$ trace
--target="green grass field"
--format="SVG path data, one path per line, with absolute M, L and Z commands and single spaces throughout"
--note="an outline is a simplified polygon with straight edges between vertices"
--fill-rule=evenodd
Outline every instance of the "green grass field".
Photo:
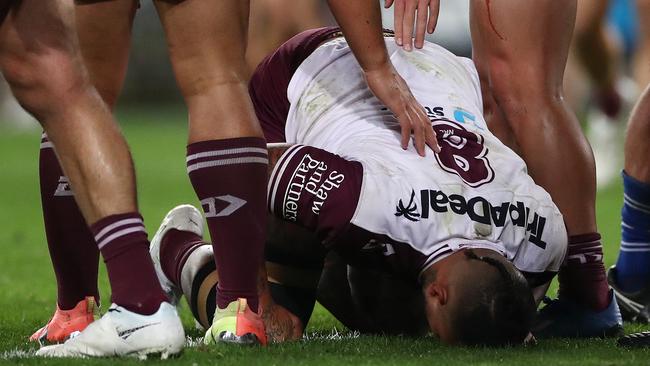
M 564 340 L 542 341 L 535 347 L 508 349 L 448 348 L 431 339 L 416 339 L 397 337 L 361 336 L 348 331 L 320 307 L 315 313 L 303 341 L 263 348 L 188 347 L 182 356 L 166 363 L 189 365 L 334 365 L 344 364 L 365 365 L 462 365 L 466 364 L 487 365 L 615 365 L 650 364 L 650 350 L 625 350 L 616 347 L 614 340 Z M 46 245 L 40 208 L 37 161 L 40 135 L 38 131 L 20 132 L 4 130 L 0 129 L 0 364 L 32 365 L 123 364 L 142 363 L 136 360 L 46 360 L 29 357 L 37 347 L 27 342 L 27 337 L 48 319 L 55 305 L 55 283 Z M 140 204 L 150 235 L 154 232 L 166 212 L 176 204 L 196 201 L 185 172 L 185 117 L 182 111 L 175 111 L 121 113 L 120 118 L 132 149 L 137 171 Z M 607 265 L 616 259 L 619 236 L 619 215 L 622 193 L 619 184 L 598 192 L 598 221 L 604 239 Z M 193 329 L 193 319 L 185 306 L 180 310 L 189 336 L 195 339 L 202 335 Z M 99 278 L 103 299 L 109 299 L 108 285 L 103 267 Z M 643 330 L 642 326 L 626 326 L 627 332 Z M 159 363 L 150 359 L 146 364 Z

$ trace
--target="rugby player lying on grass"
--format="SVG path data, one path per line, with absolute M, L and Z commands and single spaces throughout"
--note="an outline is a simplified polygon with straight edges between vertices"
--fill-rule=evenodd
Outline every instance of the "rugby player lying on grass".
M 399 275 L 410 289 L 421 288 L 423 300 L 420 304 L 431 330 L 447 343 L 504 345 L 521 343 L 530 331 L 536 310 L 531 288 L 546 284 L 561 267 L 567 247 L 567 236 L 562 216 L 548 194 L 527 175 L 524 161 L 489 132 L 482 117 L 482 104 L 478 77 L 471 61 L 458 57 L 431 43 L 422 50 L 407 54 L 389 43 L 390 57 L 430 116 L 442 149 L 440 153 L 421 157 L 392 145 L 400 136 L 397 122 L 364 85 L 362 75 L 348 47 L 335 28 L 305 32 L 288 42 L 262 63 L 250 82 L 251 97 L 269 142 L 288 142 L 291 146 L 271 148 L 268 208 L 275 217 L 313 232 L 320 243 L 316 246 L 285 236 L 282 229 L 272 239 L 281 244 L 268 247 L 266 257 L 276 264 L 269 266 L 272 299 L 301 319 L 297 332 L 274 332 L 291 322 L 276 322 L 282 312 L 269 301 L 261 308 L 271 336 L 282 339 L 300 334 L 315 301 L 318 274 L 300 290 L 295 286 L 277 286 L 277 264 L 320 270 L 327 252 L 336 252 L 346 264 Z M 183 289 L 201 323 L 209 321 L 208 293 L 217 278 L 201 259 L 200 231 L 173 223 L 199 221 L 171 213 L 154 241 L 154 262 L 161 262 L 165 288 Z M 201 202 L 208 215 L 220 215 L 238 208 L 236 203 L 225 197 Z M 325 269 L 322 297 L 333 294 L 324 287 L 336 288 L 336 299 L 349 288 L 347 277 L 326 283 L 336 273 Z M 400 320 L 403 313 L 417 313 L 406 299 L 381 310 Z M 310 278 L 295 271 L 292 279 L 307 283 Z M 193 232 L 173 231 L 162 237 L 166 230 L 175 228 Z
M 294 145 L 270 149 L 272 171 L 268 193 L 269 209 L 276 217 L 304 229 L 319 240 L 316 246 L 286 235 L 286 227 L 273 228 L 268 247 L 270 286 L 274 301 L 285 307 L 275 306 L 264 290 L 261 302 L 270 337 L 277 340 L 299 337 L 313 307 L 319 275 L 309 276 L 295 270 L 288 276 L 285 267 L 321 270 L 326 254 L 336 252 L 344 262 L 368 273 L 394 273 L 410 296 L 422 288 L 422 299 L 403 301 L 391 292 L 381 293 L 356 280 L 358 272 L 326 261 L 318 297 L 347 325 L 364 330 L 387 330 L 385 319 L 408 325 L 410 331 L 432 330 L 448 343 L 519 344 L 529 332 L 535 308 L 530 288 L 543 287 L 561 267 L 568 246 L 563 218 L 547 193 L 527 175 L 524 161 L 489 132 L 483 118 L 479 83 L 472 61 L 458 57 L 428 42 L 425 49 L 406 54 L 388 41 L 390 56 L 431 119 L 443 151 L 422 157 L 392 145 L 400 136 L 398 123 L 365 86 L 359 68 L 337 28 L 307 31 L 293 38 L 262 62 L 250 83 L 251 96 L 267 140 L 272 143 L 286 142 Z M 178 227 L 173 215 L 151 243 L 159 274 L 168 289 L 183 289 L 198 320 L 205 325 L 211 321 L 216 275 L 212 261 L 203 262 L 208 246 L 202 246 L 198 216 Z M 604 314 L 586 314 L 594 321 L 583 322 L 581 313 L 568 313 L 580 324 L 571 323 L 568 329 L 582 335 L 602 335 L 619 328 L 616 303 L 612 302 Z M 202 201 L 207 215 L 223 215 L 239 207 L 229 196 Z M 580 291 L 565 281 L 572 301 L 580 302 Z M 403 315 L 425 313 L 428 325 L 414 315 L 415 320 L 403 321 Z M 376 293 L 378 301 L 360 296 L 363 290 Z M 279 278 L 278 263 L 292 283 Z M 300 319 L 300 323 L 282 309 L 286 308 Z M 385 312 L 383 321 L 370 315 Z M 383 307 L 386 298 L 393 298 L 393 304 Z M 358 319 L 360 314 L 370 317 L 368 321 Z M 346 302 L 354 305 L 341 312 Z

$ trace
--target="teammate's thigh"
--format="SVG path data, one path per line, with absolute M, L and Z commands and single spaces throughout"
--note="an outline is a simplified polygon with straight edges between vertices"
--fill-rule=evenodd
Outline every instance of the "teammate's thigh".
M 480 61 L 485 63 L 492 89 L 497 95 L 502 94 L 514 95 L 518 92 L 528 96 L 532 93 L 545 94 L 555 97 L 559 97 L 576 13 L 576 0 L 563 1 L 547 0 L 532 1 L 504 0 L 485 1 L 481 0 L 472 0 L 470 7 L 470 20 L 473 43 L 473 53 L 478 53 Z
M 563 98 L 563 75 L 575 20 L 576 0 L 559 1 L 549 0 L 530 1 L 502 0 L 485 1 L 472 0 L 470 8 L 471 31 L 473 40 L 473 54 L 479 62 L 482 82 L 487 82 L 489 90 L 515 136 L 523 157 L 533 178 L 550 193 L 564 215 L 570 235 L 595 232 L 595 167 L 591 149 L 580 128 L 577 118 Z
M 249 8 L 249 0 L 228 0 L 212 1 L 198 0 L 170 1 L 156 0 L 155 4 L 165 31 L 172 63 L 178 84 L 189 108 L 190 118 L 190 142 L 251 136 L 262 137 L 262 131 L 258 123 L 247 92 L 247 69 L 245 58 Z
M 139 4 L 139 0 L 76 0 L 76 22 L 82 54 L 93 84 L 109 107 L 114 108 L 122 88 L 126 73 L 130 48 L 133 20 Z
M 72 0 L 54 0 L 45 2 L 37 0 L 14 1 L 10 6 L 9 12 L 0 26 L 0 67 L 14 94 L 23 107 L 41 121 L 43 116 L 58 106 L 63 101 L 52 98 L 53 94 L 64 98 L 63 92 L 69 93 L 77 91 L 87 83 L 87 76 L 84 72 L 81 56 L 77 51 L 77 38 L 74 27 L 74 6 Z
M 128 148 L 113 119 L 90 82 L 79 47 L 75 24 L 74 4 L 72 0 L 24 0 L 15 3 L 0 28 L 0 66 L 17 99 L 25 109 L 36 117 L 47 132 L 49 138 L 57 148 L 57 154 L 66 174 L 75 188 L 75 197 L 87 222 L 92 223 L 112 214 L 136 211 L 135 190 L 132 165 Z

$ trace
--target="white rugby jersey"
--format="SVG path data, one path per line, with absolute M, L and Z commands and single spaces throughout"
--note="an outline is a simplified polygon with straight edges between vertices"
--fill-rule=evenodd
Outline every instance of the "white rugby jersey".
M 500 252 L 522 271 L 536 273 L 559 270 L 566 251 L 567 235 L 562 216 L 547 192 L 533 182 L 522 159 L 490 133 L 482 116 L 482 102 L 477 72 L 471 60 L 455 56 L 441 47 L 427 42 L 424 49 L 406 52 L 395 45 L 392 37 L 386 40 L 391 60 L 429 116 L 441 141 L 442 152 L 436 155 L 428 148 L 426 157 L 419 157 L 411 143 L 406 151 L 401 148 L 399 123 L 368 89 L 359 66 L 343 38 L 337 38 L 322 45 L 302 63 L 292 78 L 287 92 L 290 108 L 285 130 L 287 142 L 314 146 L 362 163 L 364 172 L 361 195 L 351 224 L 409 245 L 427 258 L 419 269 L 420 273 L 433 263 L 464 247 L 487 248 Z M 388 249 L 386 255 L 395 254 Z

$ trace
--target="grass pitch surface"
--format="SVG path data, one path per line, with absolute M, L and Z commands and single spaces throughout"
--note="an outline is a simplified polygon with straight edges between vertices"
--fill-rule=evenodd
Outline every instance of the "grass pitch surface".
M 194 346 L 187 348 L 180 358 L 169 360 L 166 364 L 199 365 L 337 365 L 343 364 L 366 365 L 555 365 L 650 365 L 650 350 L 628 350 L 617 348 L 614 340 L 563 340 L 541 341 L 534 347 L 510 349 L 482 349 L 445 347 L 432 339 L 413 339 L 397 337 L 362 336 L 347 331 L 322 308 L 317 308 L 303 341 L 263 348 L 213 347 Z M 38 131 L 22 132 L 3 130 L 0 126 L 0 364 L 28 365 L 139 364 L 144 362 L 130 359 L 70 360 L 45 360 L 32 357 L 36 346 L 27 342 L 28 336 L 47 321 L 55 306 L 55 283 L 44 235 L 38 184 L 38 154 L 40 135 Z M 123 113 L 119 116 L 132 149 L 137 171 L 140 206 L 150 235 L 154 233 L 160 221 L 171 207 L 180 203 L 197 203 L 185 171 L 186 118 L 183 112 L 148 112 Z M 618 247 L 622 193 L 620 185 L 616 184 L 598 193 L 598 219 L 605 246 L 606 261 L 608 265 L 615 261 Z M 193 329 L 193 321 L 187 307 L 182 307 L 181 312 L 189 336 L 195 340 L 202 335 Z M 108 303 L 109 293 L 105 272 L 101 267 L 100 284 L 104 304 Z M 644 330 L 649 327 L 627 325 L 626 332 Z M 161 361 L 150 360 L 143 363 L 153 364 Z

